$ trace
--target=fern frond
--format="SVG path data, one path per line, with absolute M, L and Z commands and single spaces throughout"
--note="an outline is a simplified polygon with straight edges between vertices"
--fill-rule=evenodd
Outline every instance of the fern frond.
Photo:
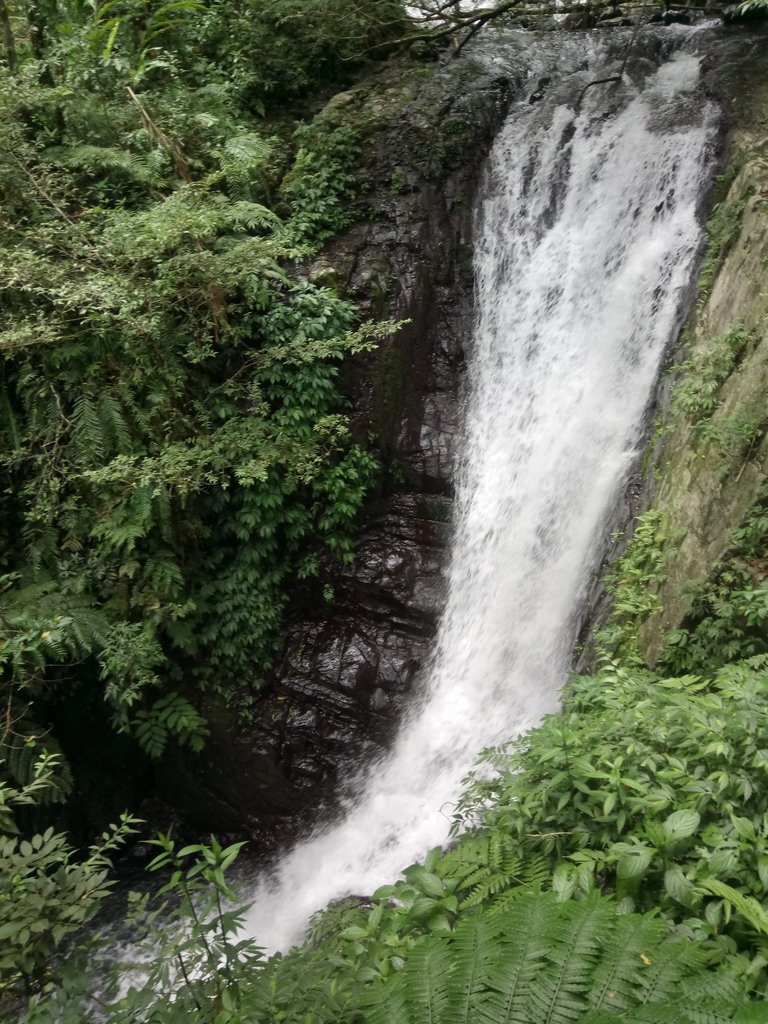
M 75 403 L 72 417 L 73 423 L 72 443 L 74 457 L 83 465 L 93 465 L 103 462 L 108 453 L 108 442 L 105 436 L 103 420 L 99 414 L 99 407 L 88 394 L 82 393 Z
M 271 211 L 262 205 L 252 202 L 239 200 L 230 204 L 225 215 L 226 223 L 236 228 L 252 231 L 268 231 L 278 229 L 281 225 L 281 220 Z
M 491 915 L 501 914 L 508 910 L 522 897 L 531 892 L 529 888 L 522 886 L 507 889 L 498 896 L 494 898 L 492 902 L 487 905 L 487 912 Z
M 148 584 L 155 593 L 166 599 L 175 597 L 183 588 L 184 579 L 180 568 L 169 554 L 166 558 L 156 557 L 147 559 L 144 572 Z
M 155 702 L 151 708 L 137 712 L 132 723 L 132 729 L 138 741 L 147 754 L 153 758 L 160 757 L 164 751 L 170 736 L 174 737 L 182 744 L 195 751 L 201 750 L 208 731 L 206 722 L 188 701 L 177 694 L 171 693 Z
M 602 957 L 595 970 L 587 999 L 588 1004 L 596 1010 L 625 1010 L 635 1004 L 638 972 L 643 970 L 648 956 L 647 951 L 656 947 L 665 935 L 666 927 L 661 920 L 621 917 L 616 920 L 610 943 L 605 944 Z
M 610 901 L 595 893 L 582 902 L 559 903 L 556 894 L 522 890 L 508 911 L 492 913 L 487 907 L 461 921 L 455 932 L 430 936 L 407 952 L 404 970 L 372 986 L 365 1003 L 374 1010 L 363 1018 L 370 1024 L 606 1024 L 734 1024 L 736 1011 L 748 1004 L 741 975 L 743 960 L 715 971 L 706 967 L 706 955 L 689 942 L 670 941 L 663 921 L 636 914 L 621 916 Z
M 365 1024 L 403 1024 L 410 1019 L 406 1009 L 405 999 L 406 985 L 401 972 L 389 978 L 386 985 L 380 985 L 364 991 L 362 1000 Z
M 549 886 L 551 878 L 551 867 L 549 862 L 545 856 L 541 854 L 527 854 L 520 875 L 520 880 L 522 885 L 532 888 L 540 889 L 546 885 Z
M 533 1018 L 544 1024 L 569 1024 L 580 1016 L 586 1008 L 586 993 L 589 987 L 589 976 L 601 953 L 602 941 L 614 921 L 614 911 L 608 903 L 596 896 L 583 903 L 562 904 L 562 912 L 550 934 L 551 944 L 548 966 L 540 973 L 532 993 L 531 1005 L 534 1009 Z
M 741 1007 L 744 1002 L 745 981 L 735 964 L 733 967 L 728 963 L 717 972 L 702 972 L 693 979 L 682 979 L 679 988 L 679 1001 L 682 1006 L 701 1008 L 706 1008 L 707 1012 L 713 1013 L 719 1007 L 721 1016 L 726 1012 L 732 1012 L 735 1007 Z M 704 1013 L 702 1009 L 696 1009 L 695 1013 Z M 708 1020 L 702 1019 L 702 1024 L 709 1024 Z M 719 1024 L 718 1017 L 711 1024 Z
M 171 497 L 167 487 L 160 485 L 154 487 L 153 498 L 153 515 L 156 527 L 162 537 L 166 542 L 170 543 L 172 539 L 172 512 Z M 172 559 L 169 553 L 168 560 Z
M 155 163 L 145 155 L 122 149 L 83 144 L 75 147 L 50 148 L 46 153 L 46 159 L 61 166 L 82 170 L 94 176 L 111 171 L 118 171 L 123 175 L 142 185 L 154 185 L 159 182 L 158 169 Z
M 532 989 L 538 974 L 546 962 L 548 953 L 546 937 L 551 931 L 557 914 L 554 902 L 525 892 L 509 912 L 493 919 L 501 942 L 488 974 L 487 991 L 479 1001 L 477 1008 L 478 1018 L 488 1024 L 527 1024 L 530 1018 Z
M 406 987 L 406 1005 L 409 1017 L 413 1021 L 418 1021 L 422 1024 L 443 1024 L 449 1003 L 448 976 L 455 968 L 449 949 L 445 943 L 432 936 L 428 936 L 413 947 L 405 967 L 403 980 Z
M 105 441 L 108 446 L 106 453 L 110 456 L 114 454 L 128 454 L 133 449 L 131 430 L 127 422 L 119 400 L 112 391 L 106 390 L 100 397 L 98 407 L 98 416 Z
M 580 1019 L 579 1024 L 629 1024 L 628 1018 L 624 1014 L 618 1015 L 613 1014 L 602 1011 L 589 1011 Z
M 149 485 L 135 487 L 126 500 L 122 502 L 112 511 L 111 515 L 95 524 L 92 531 L 93 536 L 101 540 L 109 547 L 124 556 L 133 551 L 138 540 L 148 535 L 154 526 L 153 510 L 154 488 Z
M 236 168 L 241 171 L 263 167 L 272 154 L 273 146 L 271 142 L 255 132 L 245 132 L 231 137 L 225 142 L 223 150 L 225 166 Z
M 677 1006 L 666 1004 L 647 1006 L 634 1011 L 629 1019 L 634 1024 L 691 1024 L 690 1018 Z
M 229 195 L 234 201 L 251 201 L 273 151 L 272 143 L 256 133 L 248 132 L 230 138 L 224 145 L 219 163 L 225 178 Z
M 638 976 L 641 1005 L 675 1002 L 681 977 L 703 966 L 707 955 L 691 943 L 671 943 L 664 946 L 664 956 L 655 957 L 649 956 L 652 961 L 647 970 Z
M 739 993 L 735 999 L 720 1003 L 719 1006 L 708 1003 L 706 995 L 699 993 L 689 997 L 701 1002 L 701 1006 L 686 1004 L 682 1012 L 685 1024 L 690 1020 L 690 1024 L 732 1024 L 734 1017 L 734 1008 L 742 1005 L 743 993 Z M 762 1018 L 764 1024 L 768 1021 L 768 1011 Z
M 458 880 L 457 894 L 463 897 L 460 908 L 465 909 L 479 905 L 520 885 L 530 884 L 531 876 L 539 876 L 543 861 L 531 864 L 531 871 L 527 871 L 518 845 L 511 837 L 499 832 L 486 832 L 472 835 L 462 839 L 455 847 L 444 855 L 439 866 L 440 874 Z M 540 877 L 549 878 L 549 869 L 545 867 Z
M 491 926 L 480 917 L 463 917 L 455 931 L 453 942 L 454 971 L 450 973 L 446 983 L 447 993 L 447 1005 L 443 1024 L 473 1024 L 474 1005 L 496 951 L 496 945 L 492 940 Z

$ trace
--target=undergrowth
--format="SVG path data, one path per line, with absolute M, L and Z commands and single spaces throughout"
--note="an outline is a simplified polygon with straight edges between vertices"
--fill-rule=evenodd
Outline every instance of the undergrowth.
M 716 276 L 739 235 L 744 211 L 752 193 L 751 189 L 746 189 L 738 199 L 724 199 L 715 206 L 708 222 L 708 246 L 700 271 L 698 285 L 699 303 L 704 302 L 709 295 Z

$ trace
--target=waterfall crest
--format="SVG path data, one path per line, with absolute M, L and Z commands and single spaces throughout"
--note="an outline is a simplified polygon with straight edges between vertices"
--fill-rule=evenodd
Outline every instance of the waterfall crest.
M 519 101 L 494 145 L 476 229 L 477 323 L 471 352 L 466 436 L 459 483 L 449 597 L 421 701 L 404 723 L 392 751 L 361 780 L 358 794 L 333 825 L 318 832 L 282 858 L 274 875 L 259 882 L 247 927 L 267 949 L 283 949 L 300 938 L 310 914 L 340 895 L 371 893 L 445 838 L 462 779 L 480 750 L 521 733 L 556 708 L 572 654 L 579 606 L 599 551 L 601 533 L 634 458 L 643 418 L 664 351 L 679 328 L 700 232 L 696 209 L 711 172 L 717 111 L 697 94 L 700 61 L 684 45 L 690 33 L 679 32 L 677 52 L 658 68 L 643 63 L 620 88 L 581 90 L 608 62 L 601 43 L 586 36 L 565 36 L 556 53 L 530 71 L 531 93 L 545 74 L 553 79 L 539 102 Z

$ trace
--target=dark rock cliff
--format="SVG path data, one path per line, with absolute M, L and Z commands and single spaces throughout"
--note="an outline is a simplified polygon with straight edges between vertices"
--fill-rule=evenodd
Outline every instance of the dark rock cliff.
M 513 85 L 510 75 L 467 57 L 430 69 L 408 61 L 390 64 L 356 88 L 334 98 L 329 107 L 353 122 L 376 124 L 361 174 L 370 187 L 363 197 L 367 215 L 308 268 L 311 279 L 336 286 L 359 304 L 363 315 L 408 321 L 394 337 L 350 368 L 347 382 L 357 432 L 376 436 L 389 481 L 371 505 L 358 539 L 356 562 L 335 577 L 333 602 L 299 606 L 289 627 L 282 659 L 270 685 L 255 700 L 252 725 L 244 728 L 233 713 L 216 708 L 211 739 L 200 759 L 178 758 L 164 764 L 160 789 L 194 826 L 239 831 L 272 826 L 312 810 L 352 777 L 362 750 L 385 746 L 408 694 L 416 687 L 444 601 L 456 441 L 460 429 L 462 366 L 472 324 L 472 212 L 484 158 L 507 109 Z

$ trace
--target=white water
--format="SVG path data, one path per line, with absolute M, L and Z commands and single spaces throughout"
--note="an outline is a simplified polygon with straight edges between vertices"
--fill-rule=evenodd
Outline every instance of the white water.
M 583 85 L 604 70 L 605 56 L 597 52 L 590 60 L 591 69 L 562 87 L 569 104 L 554 95 L 541 103 L 517 105 L 495 144 L 477 231 L 478 322 L 471 358 L 471 383 L 449 595 L 423 703 L 406 722 L 390 755 L 371 770 L 356 800 L 333 826 L 306 841 L 281 859 L 276 875 L 259 883 L 248 926 L 259 942 L 274 951 L 299 940 L 310 914 L 341 895 L 370 893 L 447 836 L 451 806 L 478 751 L 528 729 L 556 707 L 571 656 L 579 604 L 600 548 L 601 531 L 634 457 L 640 426 L 665 347 L 678 329 L 682 302 L 700 232 L 695 209 L 708 172 L 714 112 L 696 98 L 698 59 L 680 52 L 639 87 L 595 87 L 586 93 L 577 116 L 572 109 Z M 582 37 L 565 44 L 553 73 L 561 80 L 565 61 L 583 62 L 587 41 Z

